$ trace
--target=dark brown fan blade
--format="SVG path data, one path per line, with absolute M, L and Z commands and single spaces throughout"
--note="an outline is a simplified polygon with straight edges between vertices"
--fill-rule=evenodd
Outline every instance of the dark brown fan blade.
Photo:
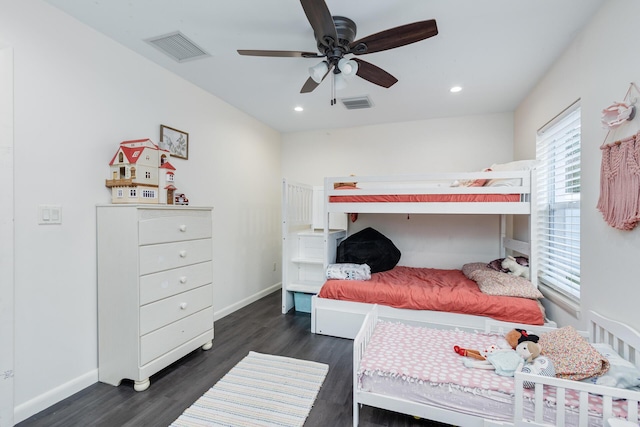
M 317 42 L 325 46 L 329 45 L 328 37 L 335 42 L 337 42 L 338 38 L 334 22 L 331 14 L 324 0 L 300 0 L 305 13 L 310 24 L 313 29 Z
M 432 20 L 420 21 L 386 30 L 363 38 L 355 41 L 351 43 L 351 53 L 359 55 L 383 51 L 395 48 L 423 40 L 438 34 L 436 20 Z
M 312 92 L 318 85 L 319 87 L 319 83 L 315 82 L 311 77 L 309 77 L 303 86 L 300 92 L 301 93 L 307 93 Z
M 238 50 L 237 52 L 241 55 L 254 56 L 277 57 L 292 57 L 315 58 L 323 57 L 324 56 L 317 53 L 312 52 L 292 51 L 268 50 Z
M 300 93 L 308 93 L 313 91 L 319 84 L 314 81 L 311 77 L 309 77 L 303 86 Z M 321 80 L 321 83 L 326 78 L 333 69 L 333 66 L 330 66 L 328 70 L 324 75 Z
M 370 63 L 357 58 L 352 59 L 358 63 L 358 68 L 356 75 L 370 82 L 383 87 L 388 88 L 395 84 L 398 80 L 392 75 L 380 68 Z

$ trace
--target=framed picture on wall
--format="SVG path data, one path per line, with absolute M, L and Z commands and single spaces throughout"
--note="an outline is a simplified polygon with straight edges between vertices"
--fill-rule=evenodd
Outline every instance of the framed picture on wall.
M 184 159 L 188 159 L 189 139 L 189 133 L 164 125 L 160 125 L 160 148 L 168 150 L 172 156 Z

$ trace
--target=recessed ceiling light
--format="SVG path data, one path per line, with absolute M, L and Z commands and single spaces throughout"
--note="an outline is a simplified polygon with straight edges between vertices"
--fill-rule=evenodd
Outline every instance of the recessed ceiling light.
M 304 110 L 303 107 L 299 106 L 297 106 L 293 109 L 298 112 L 302 112 Z
M 462 89 L 462 87 L 460 86 L 454 86 L 450 88 L 450 92 L 453 93 L 457 93 L 461 91 Z

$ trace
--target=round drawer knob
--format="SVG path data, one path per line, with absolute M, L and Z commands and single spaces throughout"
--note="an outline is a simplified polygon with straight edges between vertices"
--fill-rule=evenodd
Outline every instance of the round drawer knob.
M 185 302 L 184 302 L 180 304 L 180 309 L 185 310 L 187 308 L 188 304 Z
M 185 276 L 181 276 L 183 277 L 180 277 L 179 281 L 181 284 L 185 284 L 187 281 L 187 277 Z
M 185 250 L 183 250 L 179 252 L 179 254 L 181 258 L 185 258 L 187 255 L 187 251 Z
M 179 230 L 182 232 L 186 232 L 187 228 L 187 226 L 183 224 L 179 226 Z

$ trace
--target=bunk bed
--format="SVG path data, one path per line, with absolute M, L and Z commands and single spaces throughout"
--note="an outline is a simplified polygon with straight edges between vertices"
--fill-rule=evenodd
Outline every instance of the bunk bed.
M 535 246 L 535 194 L 532 190 L 535 182 L 535 169 L 530 163 L 512 162 L 514 166 L 491 171 L 456 173 L 440 173 L 420 175 L 327 177 L 324 184 L 324 215 L 328 218 L 337 213 L 343 213 L 354 219 L 360 214 L 373 213 L 394 214 L 470 214 L 495 215 L 500 218 L 498 252 L 495 257 L 503 257 L 507 254 L 527 256 L 529 260 L 531 282 L 536 289 L 537 267 L 535 255 L 530 249 Z M 323 296 L 324 285 L 318 294 L 311 297 L 312 332 L 353 339 L 361 324 L 366 313 L 376 301 L 341 300 Z M 416 310 L 382 305 L 379 310 L 383 316 L 401 319 L 429 320 L 439 324 L 466 327 L 483 327 L 487 314 L 483 312 L 473 313 L 449 312 L 431 308 Z M 530 234 L 529 242 L 515 240 L 507 237 L 507 219 L 509 215 L 525 215 L 529 218 Z M 324 268 L 336 260 L 336 251 L 334 246 L 325 245 Z M 325 220 L 325 241 L 329 241 L 330 228 Z M 533 310 L 541 310 L 541 304 L 534 304 Z M 544 324 L 553 325 L 551 321 L 543 318 Z M 502 319 L 521 322 L 521 319 Z
M 585 379 L 581 381 L 559 378 L 549 373 L 545 376 L 525 372 L 520 364 L 513 377 L 501 376 L 492 371 L 465 367 L 460 356 L 451 350 L 447 340 L 458 343 L 468 340 L 491 342 L 516 325 L 486 321 L 483 333 L 454 330 L 443 330 L 441 325 L 414 322 L 410 324 L 379 318 L 378 307 L 374 306 L 368 314 L 354 340 L 353 365 L 353 425 L 358 426 L 360 406 L 364 405 L 380 408 L 453 425 L 476 426 L 521 425 L 550 426 L 599 426 L 638 425 L 640 392 L 637 386 L 640 361 L 640 334 L 626 325 L 606 318 L 594 312 L 589 312 L 589 328 L 586 334 L 590 343 L 599 343 L 588 349 L 608 361 L 609 371 L 603 368 L 597 382 L 587 378 L 593 371 L 587 369 L 588 364 L 574 364 Z M 545 345 L 558 341 L 560 347 L 565 348 L 566 328 L 561 328 L 562 333 L 546 340 Z M 538 327 L 527 331 L 539 334 L 542 342 L 544 334 L 554 334 L 554 328 Z M 412 343 L 418 354 L 408 363 L 401 357 L 411 351 Z M 549 358 L 558 361 L 567 356 L 557 353 Z M 573 330 L 581 346 L 590 346 Z M 428 343 L 436 342 L 441 345 L 423 345 L 424 337 L 429 337 Z M 393 347 L 382 353 L 386 341 Z M 619 379 L 614 384 L 609 380 L 613 378 Z

